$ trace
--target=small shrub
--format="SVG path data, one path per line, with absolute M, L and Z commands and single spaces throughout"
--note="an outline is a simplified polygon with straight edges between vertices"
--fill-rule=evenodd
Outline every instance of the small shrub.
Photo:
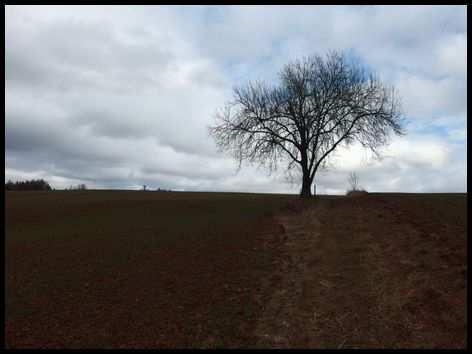
M 350 197 L 356 197 L 368 195 L 368 192 L 364 190 L 351 190 L 347 191 L 346 195 Z
M 348 177 L 348 181 L 350 185 L 351 189 L 346 192 L 346 195 L 349 196 L 354 197 L 359 196 L 363 196 L 368 194 L 368 192 L 363 189 L 359 187 L 359 179 L 356 173 L 357 172 L 351 172 Z

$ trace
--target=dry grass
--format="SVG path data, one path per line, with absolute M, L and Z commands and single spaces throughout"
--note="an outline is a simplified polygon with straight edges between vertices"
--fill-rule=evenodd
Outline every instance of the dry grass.
M 278 272 L 282 276 L 277 285 L 286 291 L 274 293 L 272 309 L 264 317 L 287 323 L 287 327 L 278 327 L 274 324 L 265 328 L 265 332 L 277 336 L 261 338 L 260 347 L 310 348 L 464 348 L 466 344 L 466 195 L 387 195 L 370 194 L 362 198 L 320 198 L 298 215 L 288 214 L 282 219 L 288 234 L 282 249 Z M 280 304 L 284 310 L 280 313 Z

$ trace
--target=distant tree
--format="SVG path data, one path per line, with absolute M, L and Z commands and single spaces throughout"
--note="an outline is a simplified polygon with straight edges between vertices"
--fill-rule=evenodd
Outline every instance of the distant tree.
M 87 190 L 87 188 L 86 184 L 80 184 L 76 185 L 70 185 L 69 188 L 65 188 L 65 190 L 72 191 L 76 191 Z
M 287 162 L 289 172 L 295 165 L 302 174 L 302 185 L 300 193 L 302 197 L 311 197 L 311 186 L 318 170 L 326 166 L 326 159 L 341 143 L 347 146 L 357 141 L 378 155 L 378 148 L 387 143 L 390 132 L 404 134 L 399 102 L 394 87 L 386 87 L 373 73 L 369 74 L 360 66 L 343 53 L 329 52 L 326 57 L 314 56 L 288 63 L 279 74 L 279 85 L 271 86 L 262 82 L 249 82 L 247 85 L 233 89 L 233 99 L 217 112 L 215 125 L 209 128 L 209 132 L 214 138 L 219 148 L 230 152 L 239 162 L 240 167 L 243 160 L 268 165 L 271 170 L 281 161 Z
M 349 174 L 348 181 L 349 183 L 352 191 L 356 191 L 358 190 L 358 186 L 359 180 L 357 175 L 356 172 L 352 172 Z

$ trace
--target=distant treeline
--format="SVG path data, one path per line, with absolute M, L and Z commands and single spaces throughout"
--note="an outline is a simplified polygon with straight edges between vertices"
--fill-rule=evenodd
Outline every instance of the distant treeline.
M 5 190 L 14 191 L 30 191 L 34 190 L 49 191 L 53 190 L 49 183 L 42 179 L 33 180 L 29 180 L 13 182 L 10 180 L 5 183 Z M 66 191 L 84 191 L 88 189 L 87 184 L 80 184 L 76 185 L 72 185 L 63 189 Z M 170 192 L 173 190 L 167 189 L 157 188 L 156 191 L 161 192 Z M 147 191 L 151 190 L 146 188 L 148 187 L 144 185 L 142 190 Z
M 163 192 L 170 192 L 173 191 L 169 189 L 169 190 L 158 188 L 154 191 Z M 149 187 L 146 185 L 142 185 L 142 189 L 140 190 L 145 191 L 150 191 L 152 190 L 147 188 Z
M 49 183 L 42 179 L 37 179 L 39 180 L 30 180 L 13 182 L 9 180 L 5 185 L 5 190 L 16 191 L 30 191 L 35 190 L 48 191 L 52 190 L 51 185 L 50 187 Z

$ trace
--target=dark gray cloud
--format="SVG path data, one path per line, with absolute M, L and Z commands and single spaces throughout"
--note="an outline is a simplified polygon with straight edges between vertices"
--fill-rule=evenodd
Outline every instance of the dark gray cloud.
M 219 7 L 109 6 L 6 6 L 5 81 L 6 95 L 5 139 L 7 179 L 46 177 L 57 189 L 81 182 L 96 188 L 138 188 L 143 184 L 153 187 L 193 190 L 284 192 L 298 192 L 298 183 L 289 183 L 282 169 L 269 177 L 265 170 L 247 164 L 237 173 L 237 164 L 225 154 L 219 153 L 207 133 L 207 126 L 212 123 L 215 110 L 228 100 L 233 86 L 257 78 L 273 80 L 281 66 L 291 59 L 332 49 L 349 50 L 400 90 L 409 123 L 410 135 L 392 141 L 382 161 L 376 161 L 356 147 L 341 150 L 332 158 L 331 167 L 318 176 L 318 191 L 341 194 L 347 187 L 347 174 L 356 169 L 365 188 L 375 191 L 466 191 L 466 6 L 427 7 L 419 6 L 374 7 L 370 6 L 279 7 L 241 6 Z

